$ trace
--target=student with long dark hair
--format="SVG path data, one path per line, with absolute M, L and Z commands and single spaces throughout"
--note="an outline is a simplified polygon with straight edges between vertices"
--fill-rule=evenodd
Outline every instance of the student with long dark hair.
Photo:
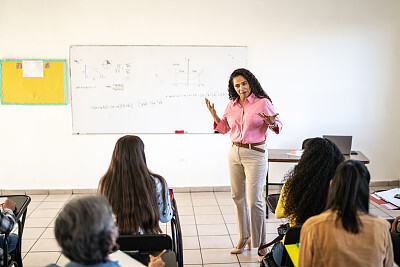
M 324 211 L 329 188 L 329 184 L 333 176 L 338 165 L 344 161 L 344 157 L 338 148 L 331 140 L 317 137 L 308 139 L 305 145 L 304 152 L 299 162 L 294 168 L 285 175 L 286 181 L 282 189 L 275 213 L 277 218 L 283 218 L 290 217 L 290 226 L 301 225 L 310 217 L 319 214 Z M 283 243 L 279 242 L 272 248 L 273 257 L 275 262 L 280 266 L 283 249 Z
M 386 220 L 369 214 L 369 189 L 370 175 L 364 164 L 358 161 L 353 160 L 349 160 L 340 164 L 336 170 L 334 178 L 330 187 L 326 207 L 326 211 L 307 220 L 302 227 L 300 241 L 299 266 L 364 266 L 369 266 L 373 267 L 384 266 L 393 266 L 393 256 L 392 243 L 388 229 L 390 226 Z
M 107 171 L 100 181 L 98 191 L 102 195 L 108 199 L 116 216 L 120 235 L 133 234 L 153 234 L 162 232 L 158 221 L 165 222 L 171 221 L 172 213 L 168 185 L 163 177 L 150 171 L 147 166 L 144 150 L 144 144 L 138 136 L 130 135 L 126 135 L 118 140 L 115 146 L 110 165 Z

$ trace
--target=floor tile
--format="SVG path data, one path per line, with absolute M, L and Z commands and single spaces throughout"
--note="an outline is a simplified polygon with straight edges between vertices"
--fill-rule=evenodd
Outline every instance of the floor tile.
M 257 263 L 258 261 L 257 253 L 257 249 L 255 248 L 251 249 L 253 250 L 243 250 L 245 251 L 241 254 L 238 254 L 238 258 L 240 263 L 245 262 L 252 262 Z
M 238 257 L 234 254 L 230 254 L 231 248 L 227 249 L 202 249 L 201 251 L 204 265 L 205 264 L 220 264 L 233 263 L 237 263 L 238 261 Z
M 194 215 L 193 207 L 191 206 L 181 206 L 183 207 L 179 207 L 178 210 L 179 216 L 184 215 Z
M 197 230 L 197 226 L 193 224 L 194 225 L 181 225 L 182 236 L 198 236 Z
M 224 219 L 223 219 L 222 215 L 196 215 L 195 218 L 197 224 L 222 224 L 224 223 Z
M 191 193 L 192 200 L 198 198 L 207 198 L 205 199 L 211 198 L 215 198 L 215 196 L 213 192 L 199 192 L 195 193 Z
M 38 206 L 39 209 L 60 209 L 64 206 L 66 202 L 64 201 L 46 201 L 41 203 Z
M 194 236 L 186 237 L 185 236 L 181 239 L 183 239 L 183 248 L 188 249 L 200 249 L 199 239 L 198 236 Z
M 31 249 L 33 245 L 37 242 L 37 239 L 28 239 L 24 240 L 23 238 L 22 242 L 22 246 L 21 251 L 25 253 L 28 253 Z
M 211 225 L 197 225 L 199 236 L 204 235 L 228 235 L 228 232 L 226 227 L 225 224 L 215 224 Z
M 39 238 L 43 233 L 46 229 L 45 227 L 32 228 L 24 227 L 23 235 L 22 236 L 23 240 L 28 239 L 35 239 L 35 240 Z
M 188 250 L 184 249 L 183 252 L 183 261 L 185 265 L 196 264 L 202 264 L 202 257 L 200 251 L 201 250 Z
M 42 209 L 38 208 L 30 214 L 29 218 L 54 218 L 58 214 L 60 210 L 59 208 L 55 209 Z
M 30 217 L 26 219 L 25 223 L 25 227 L 48 227 L 51 222 L 54 219 L 52 218 L 30 218 Z
M 234 209 L 233 205 L 220 205 L 219 207 L 221 211 L 222 214 L 235 214 L 235 207 Z
M 232 199 L 233 198 L 217 198 L 217 201 L 219 205 L 228 205 L 233 207 L 234 203 Z
M 48 252 L 52 251 L 52 252 L 56 251 L 60 251 L 61 253 L 61 248 L 58 244 L 56 240 L 57 239 L 47 239 L 41 238 L 35 243 L 31 249 L 31 252 Z
M 194 207 L 201 206 L 217 206 L 218 204 L 216 199 L 214 198 L 194 198 L 193 200 L 192 198 L 193 205 Z
M 41 238 L 50 238 L 54 239 L 55 237 L 54 232 L 54 228 L 46 228 L 46 229 L 42 235 Z
M 61 254 L 60 252 L 32 252 L 27 254 L 23 260 L 23 263 L 24 267 L 42 267 L 47 265 L 51 263 L 56 263 L 59 258 Z
M 193 215 L 189 215 L 183 216 L 180 215 L 179 217 L 181 225 L 188 225 L 195 224 L 195 217 Z
M 61 266 L 65 266 L 66 264 L 70 262 L 70 261 L 65 255 L 61 254 L 57 262 L 57 265 Z
M 204 249 L 211 249 L 218 248 L 216 249 L 223 248 L 232 248 L 233 246 L 233 244 L 231 240 L 229 235 L 224 235 L 220 236 L 199 236 L 200 244 L 201 248 Z
M 216 206 L 200 206 L 194 207 L 194 212 L 196 215 L 201 214 L 221 214 L 221 209 L 220 211 L 219 206 L 215 205 Z
M 49 195 L 46 197 L 44 201 L 46 202 L 51 201 L 59 202 L 61 201 L 65 201 L 69 200 L 69 197 L 70 199 L 72 195 L 71 194 L 67 194 L 63 195 L 63 194 L 58 195 L 56 194 L 52 194 L 54 195 Z

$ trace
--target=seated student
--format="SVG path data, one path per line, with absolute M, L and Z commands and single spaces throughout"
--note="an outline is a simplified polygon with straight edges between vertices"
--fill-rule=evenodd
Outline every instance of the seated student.
M 101 195 L 106 197 L 110 203 L 116 216 L 120 234 L 124 235 L 137 234 L 154 234 L 162 232 L 159 223 L 160 219 L 162 223 L 170 221 L 172 217 L 172 212 L 168 186 L 164 178 L 149 171 L 146 161 L 143 142 L 138 136 L 128 135 L 119 139 L 115 146 L 110 165 L 107 171 L 100 181 L 98 191 Z
M 330 140 L 323 138 L 312 138 L 308 140 L 303 153 L 298 164 L 285 177 L 286 181 L 282 189 L 275 212 L 276 218 L 283 218 L 290 217 L 290 226 L 301 225 L 310 217 L 319 214 L 324 210 L 330 182 L 338 165 L 344 161 L 344 157 L 336 145 Z M 280 242 L 273 247 L 272 252 L 274 260 L 280 266 L 283 250 L 283 244 Z
M 74 199 L 68 202 L 56 218 L 54 233 L 58 243 L 62 249 L 62 253 L 71 261 L 65 267 L 82 267 L 86 266 L 99 267 L 120 267 L 117 261 L 113 261 L 109 260 L 109 255 L 117 245 L 116 241 L 118 237 L 118 229 L 115 224 L 112 214 L 111 208 L 108 202 L 104 197 L 96 196 L 89 196 Z M 150 260 L 149 267 L 161 267 L 166 265 L 160 258 L 156 259 L 150 255 Z M 52 264 L 47 267 L 55 267 L 58 265 Z
M 388 220 L 392 225 L 391 230 L 391 237 L 393 245 L 394 259 L 395 263 L 398 265 L 400 265 L 400 225 L 399 220 L 400 222 L 400 216 L 398 216 L 394 219 Z
M 326 208 L 324 212 L 307 220 L 302 227 L 300 241 L 299 262 L 299 266 L 323 266 L 327 267 L 334 266 L 369 266 L 373 267 L 384 266 L 388 266 L 393 267 L 393 256 L 392 243 L 389 232 L 389 223 L 384 219 L 369 214 L 369 189 L 370 175 L 364 164 L 358 161 L 353 160 L 349 160 L 340 164 L 337 169 L 329 191 Z
M 0 234 L 10 233 L 12 231 L 16 221 L 16 218 L 13 212 L 14 211 L 16 207 L 16 203 L 9 199 L 7 199 L 1 204 L 0 221 Z M 8 252 L 11 252 L 15 250 L 18 240 L 18 235 L 11 233 L 8 237 Z M 2 261 L 4 255 L 3 254 L 3 247 L 4 235 L 0 235 L 0 261 Z

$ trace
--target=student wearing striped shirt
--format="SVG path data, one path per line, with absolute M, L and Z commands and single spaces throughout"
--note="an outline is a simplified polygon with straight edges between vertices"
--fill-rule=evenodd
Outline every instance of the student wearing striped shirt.
M 3 258 L 3 249 L 4 235 L 5 233 L 9 233 L 12 231 L 15 224 L 16 220 L 15 216 L 13 212 L 15 210 L 16 204 L 12 200 L 8 199 L 7 199 L 1 204 L 0 221 L 0 260 L 4 259 Z M 18 241 L 18 235 L 11 233 L 8 238 L 8 252 L 12 252 L 16 247 L 16 245 Z

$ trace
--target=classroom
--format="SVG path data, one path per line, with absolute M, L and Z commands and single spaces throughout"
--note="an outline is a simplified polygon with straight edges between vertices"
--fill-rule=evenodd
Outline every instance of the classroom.
M 70 70 L 70 47 L 79 45 L 178 46 L 246 47 L 246 69 L 254 73 L 272 100 L 283 126 L 279 135 L 269 132 L 266 145 L 271 149 L 300 149 L 304 139 L 328 134 L 353 136 L 352 150 L 362 151 L 371 161 L 367 166 L 371 176 L 371 185 L 379 189 L 399 187 L 400 173 L 398 166 L 400 159 L 400 107 L 397 102 L 400 97 L 400 0 L 251 0 L 247 1 L 175 0 L 168 1 L 156 0 L 141 1 L 117 0 L 86 1 L 38 0 L 0 0 L 0 59 L 19 59 L 66 60 L 66 103 L 62 105 L 0 105 L 0 143 L 1 195 L 16 194 L 41 195 L 32 204 L 42 205 L 47 195 L 60 205 L 74 194 L 95 193 L 101 176 L 107 171 L 116 141 L 125 134 L 116 133 L 74 134 L 73 123 Z M 186 133 L 182 134 L 148 133 L 142 134 L 131 132 L 141 137 L 145 145 L 147 164 L 151 170 L 162 175 L 176 192 L 178 205 L 180 193 L 184 202 L 191 196 L 194 204 L 199 199 L 192 194 L 215 198 L 230 204 L 230 182 L 227 162 L 228 148 L 231 142 L 229 134 Z M 208 248 L 201 248 L 201 237 L 183 235 L 188 248 L 184 255 L 185 266 L 257 266 L 256 255 L 230 258 L 225 262 L 217 262 L 200 253 Z M 38 226 L 43 232 L 32 234 L 36 239 L 27 240 L 23 256 L 31 254 L 32 263 L 25 260 L 24 266 L 39 266 L 33 261 L 34 253 L 51 256 L 46 263 L 56 263 L 60 256 L 60 251 L 33 250 L 36 240 L 49 229 L 50 220 L 46 226 Z M 271 163 L 269 167 L 269 183 L 280 183 L 291 164 Z M 229 76 L 215 73 L 215 78 L 227 88 Z M 273 224 L 267 226 L 267 234 L 276 234 L 276 224 L 282 221 L 270 219 Z M 212 131 L 213 121 L 202 98 L 200 100 Z M 400 215 L 400 210 L 381 214 L 379 209 L 378 214 L 385 218 L 393 218 Z M 159 120 L 169 120 L 161 115 L 151 117 L 148 123 L 155 126 Z M 193 216 L 193 212 L 183 206 L 181 216 Z M 234 229 L 234 215 L 225 218 Z M 189 109 L 185 115 L 188 120 L 195 120 Z M 220 248 L 228 251 L 236 244 L 237 235 L 231 246 Z M 221 116 L 224 111 L 225 105 L 216 110 Z M 143 81 L 139 79 L 134 84 L 140 87 Z M 188 244 L 195 239 L 197 245 Z

